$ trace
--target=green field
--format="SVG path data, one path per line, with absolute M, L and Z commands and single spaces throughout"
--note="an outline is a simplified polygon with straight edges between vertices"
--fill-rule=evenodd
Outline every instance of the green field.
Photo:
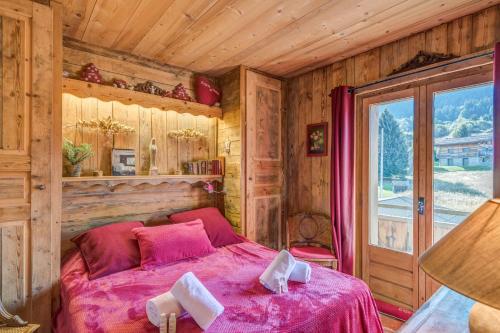
M 491 168 L 485 167 L 465 167 L 446 166 L 442 167 L 435 167 L 433 180 L 434 192 L 434 204 L 440 206 L 453 210 L 465 212 L 471 212 L 492 196 L 492 172 Z M 405 192 L 395 193 L 392 190 L 392 185 L 389 180 L 384 183 L 383 193 L 381 197 L 385 198 L 397 196 L 412 196 L 411 190 Z

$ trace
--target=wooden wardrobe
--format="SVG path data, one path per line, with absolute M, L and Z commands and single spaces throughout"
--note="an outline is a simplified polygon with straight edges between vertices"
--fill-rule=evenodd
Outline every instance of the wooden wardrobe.
M 62 69 L 61 52 L 62 45 L 61 6 L 54 2 L 49 6 L 26 0 L 0 0 L 0 7 L 0 157 L 0 262 L 1 298 L 9 311 L 20 315 L 23 319 L 43 325 L 40 332 L 50 332 L 53 299 L 57 298 L 56 289 L 59 273 L 61 163 L 60 81 Z
M 241 66 L 220 78 L 223 91 L 222 103 L 223 117 L 219 123 L 218 136 L 219 151 L 226 156 L 225 192 L 225 214 L 241 233 L 250 239 L 275 249 L 282 248 L 283 217 L 285 208 L 283 199 L 285 190 L 284 175 L 284 140 L 283 131 L 285 115 L 283 105 L 284 92 L 283 81 L 251 70 Z

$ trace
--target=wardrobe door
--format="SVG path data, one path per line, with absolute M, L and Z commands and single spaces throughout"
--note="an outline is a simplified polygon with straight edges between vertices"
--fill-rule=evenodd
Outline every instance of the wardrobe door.
M 246 233 L 248 238 L 271 248 L 278 249 L 281 245 L 281 232 L 283 200 L 282 196 L 283 182 L 283 160 L 281 128 L 282 116 L 282 102 L 281 81 L 264 76 L 247 70 L 246 83 L 246 166 L 247 187 L 246 200 Z
M 28 259 L 31 211 L 30 198 L 31 193 L 30 118 L 30 103 L 26 95 L 31 92 L 31 84 L 29 75 L 30 67 L 30 40 L 28 32 L 31 28 L 31 22 L 28 16 L 21 15 L 17 16 L 0 9 L 0 43 L 1 47 L 0 58 L 1 65 L 0 78 L 0 223 L 1 297 L 8 310 L 15 313 L 20 313 L 24 316 L 28 315 L 26 306 L 28 301 L 29 289 L 27 284 L 29 280 Z
M 60 138 L 57 146 L 53 146 L 54 126 L 61 126 L 56 118 L 60 113 L 54 101 L 54 66 L 53 55 L 58 54 L 54 48 L 53 37 L 54 25 L 52 8 L 29 1 L 0 1 L 0 262 L 1 300 L 9 312 L 20 314 L 23 319 L 42 324 L 41 332 L 50 332 L 50 323 L 54 283 L 59 273 L 57 214 L 59 200 L 51 194 L 60 188 L 60 168 L 56 161 L 61 161 Z

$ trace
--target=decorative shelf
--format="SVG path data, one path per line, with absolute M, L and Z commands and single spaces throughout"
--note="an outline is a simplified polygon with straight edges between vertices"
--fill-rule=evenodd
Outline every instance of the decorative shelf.
M 164 183 L 174 184 L 185 183 L 194 184 L 200 182 L 210 182 L 214 181 L 223 182 L 223 175 L 162 175 L 156 176 L 138 175 L 136 176 L 105 176 L 99 177 L 95 176 L 83 177 L 62 177 L 63 186 L 70 186 L 74 184 L 83 184 L 91 186 L 92 185 L 105 184 L 110 186 L 114 186 L 122 184 L 127 184 L 133 186 L 144 184 L 156 185 Z
M 111 86 L 104 85 L 68 78 L 63 78 L 63 92 L 68 93 L 83 98 L 94 97 L 104 101 L 117 101 L 126 104 L 136 104 L 146 108 L 154 107 L 166 111 L 175 111 L 179 113 L 188 113 L 194 115 L 201 115 L 209 117 L 215 117 L 222 118 L 222 109 L 218 107 L 214 107 L 194 102 L 190 102 L 172 98 L 154 95 L 132 90 L 118 88 Z

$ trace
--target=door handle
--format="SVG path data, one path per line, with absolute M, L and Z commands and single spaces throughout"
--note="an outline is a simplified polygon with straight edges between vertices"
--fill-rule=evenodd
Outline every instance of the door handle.
M 424 215 L 425 211 L 425 198 L 421 197 L 419 197 L 418 200 L 418 208 L 417 208 L 419 216 L 420 215 Z
M 34 187 L 37 188 L 39 190 L 45 190 L 46 188 L 47 187 L 43 184 L 41 184 Z

